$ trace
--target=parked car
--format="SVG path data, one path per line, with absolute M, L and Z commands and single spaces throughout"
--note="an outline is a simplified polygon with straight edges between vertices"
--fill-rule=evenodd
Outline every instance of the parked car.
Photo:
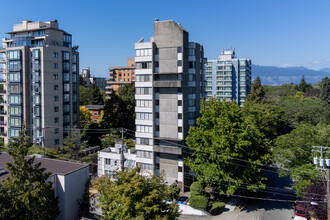
M 305 207 L 303 207 L 300 205 L 296 203 L 295 202 L 294 210 L 294 214 L 293 219 L 296 220 L 308 220 L 310 219 L 308 214 L 304 208 Z

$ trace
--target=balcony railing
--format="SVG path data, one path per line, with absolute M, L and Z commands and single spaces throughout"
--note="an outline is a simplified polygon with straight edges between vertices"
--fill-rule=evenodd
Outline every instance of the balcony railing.
M 0 109 L 0 115 L 6 115 L 7 112 L 5 111 L 1 111 Z
M 7 122 L 5 121 L 0 121 L 0 126 L 3 125 L 7 125 Z
M 6 93 L 6 90 L 4 89 L 0 89 L 0 93 Z

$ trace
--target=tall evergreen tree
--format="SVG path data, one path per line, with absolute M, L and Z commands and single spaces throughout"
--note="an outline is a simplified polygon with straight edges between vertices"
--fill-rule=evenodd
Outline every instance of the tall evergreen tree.
M 92 103 L 90 104 L 95 105 L 103 105 L 104 103 L 103 94 L 102 96 L 101 90 L 97 85 L 93 83 L 93 85 L 92 83 L 89 89 L 90 94 L 91 92 L 92 98 Z
M 300 83 L 298 86 L 297 90 L 305 93 L 306 92 L 310 90 L 311 88 L 312 90 L 312 86 L 311 84 L 307 84 L 307 83 L 304 78 L 304 77 L 303 75 Z
M 319 97 L 324 101 L 328 102 L 330 105 L 330 78 L 326 77 L 322 79 L 321 84 L 320 92 Z
M 59 212 L 58 199 L 54 197 L 54 192 L 52 188 L 52 183 L 48 181 L 51 174 L 49 173 L 45 173 L 45 168 L 41 168 L 41 163 L 34 163 L 34 157 L 27 158 L 28 150 L 31 146 L 29 139 L 26 135 L 21 133 L 18 138 L 13 140 L 9 145 L 8 149 L 8 153 L 12 158 L 14 162 L 6 164 L 11 175 L 7 179 L 2 182 L 0 187 L 0 191 L 5 192 L 7 194 L 0 193 L 0 207 L 6 207 L 0 210 L 0 215 L 1 219 L 55 219 Z M 3 201 L 3 196 L 5 197 Z
M 261 81 L 259 77 L 257 77 L 253 83 L 252 86 L 251 90 L 248 96 L 247 97 L 247 101 L 251 102 L 255 102 L 260 103 L 264 99 L 265 93 L 264 89 L 261 83 Z

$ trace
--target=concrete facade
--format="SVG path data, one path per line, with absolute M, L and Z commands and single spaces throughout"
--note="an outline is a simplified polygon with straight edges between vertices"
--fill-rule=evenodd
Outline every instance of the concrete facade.
M 183 158 L 186 156 L 182 148 L 190 126 L 195 125 L 200 109 L 200 99 L 205 96 L 204 88 L 205 84 L 204 79 L 204 65 L 206 61 L 204 55 L 203 46 L 197 43 L 189 42 L 189 33 L 179 24 L 171 20 L 167 21 L 158 21 L 154 23 L 154 35 L 149 42 L 145 42 L 143 38 L 135 44 L 136 55 L 135 59 L 136 67 L 136 81 L 135 85 L 136 89 L 136 93 L 135 97 L 136 101 L 136 144 L 135 151 L 141 152 L 136 157 L 136 164 L 146 171 L 159 175 L 164 170 L 166 174 L 165 176 L 168 184 L 177 183 L 184 191 L 184 185 L 189 185 L 191 180 L 188 170 L 183 164 Z
M 251 68 L 252 64 L 250 59 L 238 59 L 235 54 L 235 50 L 231 51 L 223 51 L 222 52 L 217 60 L 208 60 L 206 68 L 206 75 L 207 87 L 206 85 L 207 98 L 211 97 L 215 97 L 221 100 L 225 99 L 228 101 L 235 99 L 239 106 L 243 106 L 246 98 L 251 89 L 251 78 L 252 72 Z
M 77 51 L 77 47 L 72 47 L 72 36 L 59 28 L 58 22 L 56 20 L 44 22 L 34 22 L 25 20 L 20 24 L 14 26 L 13 31 L 6 34 L 10 34 L 10 38 L 3 38 L 0 54 L 2 54 L 2 59 L 0 63 L 0 129 L 0 135 L 6 143 L 12 138 L 17 137 L 24 123 L 29 136 L 34 143 L 38 143 L 42 142 L 47 147 L 57 147 L 63 143 L 63 139 L 70 131 L 72 127 L 79 127 L 79 80 L 78 76 L 79 68 L 79 55 Z

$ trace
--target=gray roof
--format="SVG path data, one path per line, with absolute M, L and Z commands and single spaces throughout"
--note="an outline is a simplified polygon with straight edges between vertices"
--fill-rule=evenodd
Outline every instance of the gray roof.
M 41 162 L 41 167 L 46 169 L 46 172 L 50 172 L 50 173 L 63 176 L 84 168 L 88 167 L 88 165 L 86 164 L 79 163 L 67 161 L 58 160 L 46 158 L 37 158 L 35 157 L 34 163 L 38 163 Z M 0 152 L 0 168 L 4 168 L 7 172 L 8 170 L 6 164 L 9 162 L 13 162 L 13 160 L 10 156 L 10 155 L 4 152 Z M 5 174 L 0 176 L 0 181 L 5 179 L 9 176 L 9 172 Z
M 84 107 L 86 107 L 88 109 L 104 109 L 104 105 L 84 105 Z

